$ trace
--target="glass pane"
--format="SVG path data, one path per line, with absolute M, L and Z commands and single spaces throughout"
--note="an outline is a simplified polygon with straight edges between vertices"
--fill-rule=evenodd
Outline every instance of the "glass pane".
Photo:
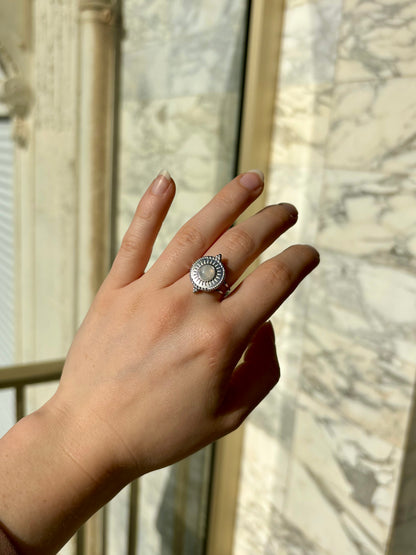
M 10 118 L 0 116 L 0 264 L 1 268 L 0 277 L 0 367 L 14 363 L 14 224 L 13 220 L 14 210 L 13 179 L 13 145 Z M 0 390 L 0 437 L 5 434 L 15 422 L 15 398 L 13 389 Z M 4 77 L 0 67 L 0 80 Z M 0 104 L 0 115 L 3 108 Z
M 122 45 L 122 86 L 120 106 L 120 171 L 117 225 L 118 244 L 133 216 L 140 197 L 158 172 L 164 168 L 169 170 L 177 184 L 176 198 L 155 246 L 151 262 L 155 260 L 181 225 L 200 208 L 235 174 L 244 64 L 248 3 L 237 0 L 201 0 L 195 1 L 159 0 L 152 2 L 141 0 L 124 0 L 124 23 L 126 37 Z M 138 538 L 137 552 L 144 555 L 157 554 L 203 554 L 205 540 L 211 457 L 211 447 L 197 453 L 185 461 L 145 476 L 140 480 Z M 125 542 L 121 539 L 117 549 L 115 537 L 110 539 L 113 553 L 125 553 Z M 120 526 L 126 526 L 123 511 L 110 511 L 110 520 L 120 517 Z
M 1 266 L 0 279 L 0 365 L 12 364 L 14 360 L 14 245 L 14 228 L 13 217 L 14 213 L 13 182 L 13 145 L 10 119 L 0 116 L 0 262 Z

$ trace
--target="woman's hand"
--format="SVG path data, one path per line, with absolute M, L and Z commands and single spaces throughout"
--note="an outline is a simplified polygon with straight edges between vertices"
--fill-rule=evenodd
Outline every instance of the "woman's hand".
M 263 190 L 262 178 L 254 171 L 237 177 L 219 192 L 208 205 L 183 226 L 154 265 L 145 273 L 154 241 L 174 196 L 175 185 L 169 176 L 160 175 L 142 198 L 113 265 L 71 347 L 57 394 L 49 405 L 75 421 L 82 417 L 81 429 L 88 439 L 90 425 L 99 430 L 109 458 L 108 464 L 127 468 L 137 475 L 171 464 L 236 428 L 277 382 L 279 374 L 272 327 L 266 321 L 303 278 L 318 262 L 317 252 L 309 246 L 295 246 L 262 264 L 234 291 L 223 300 L 219 293 L 192 292 L 189 270 L 193 262 L 204 255 L 222 254 L 230 287 L 234 284 L 252 261 L 282 233 L 296 222 L 296 210 L 290 205 L 270 206 L 241 224 L 231 228 L 231 224 Z M 237 364 L 248 346 L 243 363 Z
M 229 286 L 234 285 L 252 261 L 297 220 L 296 209 L 286 204 L 270 206 L 235 227 L 230 227 L 236 219 L 262 192 L 264 182 L 257 172 L 248 172 L 237 177 L 227 185 L 198 213 L 182 227 L 152 267 L 145 273 L 154 242 L 174 196 L 175 186 L 171 178 L 159 175 L 141 200 L 115 260 L 71 346 L 57 392 L 47 404 L 8 438 L 9 464 L 15 451 L 20 460 L 35 449 L 35 456 L 25 478 L 35 480 L 44 497 L 41 513 L 31 515 L 17 504 L 2 523 L 19 545 L 30 545 L 34 552 L 46 553 L 60 545 L 89 516 L 133 478 L 181 459 L 236 428 L 279 380 L 279 370 L 272 327 L 267 320 L 307 274 L 318 264 L 319 256 L 312 247 L 297 245 L 264 262 L 247 277 L 225 298 L 218 293 L 193 292 L 188 270 L 201 256 L 222 254 Z M 13 496 L 13 482 L 3 486 L 7 498 Z M 13 468 L 0 458 L 0 466 L 13 475 Z M 42 467 L 47 460 L 52 464 L 49 476 Z

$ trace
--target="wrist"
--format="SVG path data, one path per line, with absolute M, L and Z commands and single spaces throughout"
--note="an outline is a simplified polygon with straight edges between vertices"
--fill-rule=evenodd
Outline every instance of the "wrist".
M 80 437 L 82 419 L 71 421 L 70 415 L 58 409 L 54 403 L 48 403 L 40 409 L 18 422 L 0 441 L 0 523 L 21 553 L 55 553 L 86 520 L 130 481 L 130 476 L 116 467 L 115 463 L 104 456 L 99 434 Z
M 80 394 L 76 401 L 67 392 L 63 393 L 58 389 L 57 393 L 38 411 L 51 428 L 56 428 L 60 436 L 59 443 L 61 447 L 80 469 L 96 483 L 104 485 L 109 482 L 120 484 L 120 489 L 129 482 L 143 474 L 142 467 L 134 457 L 118 431 L 115 416 L 108 417 L 110 402 L 104 403 L 105 395 L 99 393 L 85 401 Z

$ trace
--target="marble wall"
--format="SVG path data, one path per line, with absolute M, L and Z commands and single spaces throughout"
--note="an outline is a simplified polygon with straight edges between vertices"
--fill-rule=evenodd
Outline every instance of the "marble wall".
M 268 251 L 272 255 L 294 242 L 313 243 L 321 252 L 321 265 L 274 317 L 282 376 L 280 384 L 251 415 L 246 426 L 234 554 L 330 555 L 387 554 L 392 535 L 391 554 L 404 555 L 416 552 L 416 487 L 414 468 L 416 442 L 406 438 L 411 421 L 416 362 L 416 3 L 403 0 L 287 0 L 267 202 L 291 201 L 299 208 L 299 224 Z

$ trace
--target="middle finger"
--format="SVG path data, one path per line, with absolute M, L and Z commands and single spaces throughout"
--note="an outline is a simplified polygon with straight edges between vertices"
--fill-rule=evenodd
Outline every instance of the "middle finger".
M 189 272 L 191 265 L 204 254 L 207 250 L 233 223 L 242 212 L 259 196 L 263 189 L 263 179 L 257 171 L 253 170 L 238 176 L 229 183 L 201 210 L 181 228 L 149 271 L 154 274 L 154 278 L 160 285 L 165 287 L 170 285 Z

